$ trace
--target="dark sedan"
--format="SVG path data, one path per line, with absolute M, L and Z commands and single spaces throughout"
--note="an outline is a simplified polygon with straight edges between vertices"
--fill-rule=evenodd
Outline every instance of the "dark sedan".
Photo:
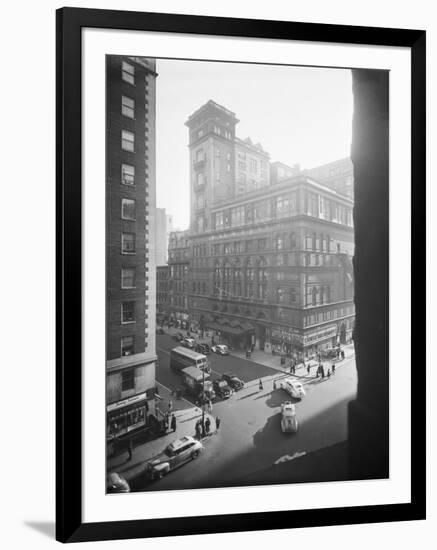
M 244 386 L 244 382 L 235 375 L 233 374 L 223 374 L 221 379 L 228 383 L 231 388 L 236 391 L 241 390 Z

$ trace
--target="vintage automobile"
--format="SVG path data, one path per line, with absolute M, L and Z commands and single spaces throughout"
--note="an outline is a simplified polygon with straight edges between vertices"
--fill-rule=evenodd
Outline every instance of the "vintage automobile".
M 226 373 L 222 375 L 222 380 L 226 381 L 233 390 L 236 391 L 241 390 L 244 386 L 244 382 L 235 375 Z
M 298 429 L 298 424 L 295 407 L 291 402 L 288 401 L 281 404 L 281 429 L 283 433 L 296 433 Z
M 330 359 L 335 358 L 338 356 L 339 352 L 339 348 L 335 347 L 337 348 L 326 348 L 322 350 L 321 351 L 320 353 L 323 358 Z
M 227 355 L 229 354 L 229 350 L 228 346 L 222 344 L 219 344 L 212 346 L 211 349 L 214 353 L 221 355 Z
M 207 355 L 211 352 L 211 349 L 209 345 L 205 343 L 200 343 L 195 346 L 195 351 L 202 354 Z
M 226 399 L 230 397 L 232 392 L 232 391 L 227 381 L 226 381 L 222 379 L 220 380 L 216 380 L 213 382 L 213 386 L 216 396 L 221 399 Z
M 126 493 L 130 492 L 130 488 L 128 483 L 126 479 L 122 475 L 115 472 L 107 474 L 107 493 Z
M 181 342 L 181 344 L 185 347 L 190 348 L 188 349 L 193 349 L 195 344 L 195 340 L 194 339 L 189 337 L 185 337 Z
M 190 436 L 185 436 L 176 440 L 167 446 L 164 451 L 146 462 L 146 468 L 145 472 L 147 477 L 151 480 L 159 479 L 178 467 L 198 457 L 203 450 L 203 446 L 201 442 Z
M 292 397 L 296 399 L 302 399 L 306 395 L 302 383 L 290 378 L 286 378 L 278 381 L 278 386 L 288 393 Z

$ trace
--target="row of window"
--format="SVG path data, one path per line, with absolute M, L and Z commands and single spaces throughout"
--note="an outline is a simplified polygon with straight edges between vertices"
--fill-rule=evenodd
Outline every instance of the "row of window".
M 309 315 L 304 317 L 303 322 L 304 326 L 310 326 L 319 323 L 332 320 L 343 317 L 349 315 L 353 315 L 355 312 L 354 306 L 346 306 L 338 309 L 327 311 Z
M 213 227 L 218 230 L 228 227 L 240 226 L 251 223 L 255 223 L 266 220 L 283 218 L 298 215 L 300 211 L 297 191 L 279 196 L 272 201 L 266 200 L 248 204 L 244 206 L 240 206 L 213 214 Z M 352 218 L 352 209 L 328 200 L 313 193 L 307 193 L 306 198 L 307 205 L 305 210 L 306 214 L 324 219 L 352 227 L 353 223 Z M 319 209 L 319 199 L 321 204 L 329 204 L 329 212 L 325 213 Z
M 309 285 L 306 287 L 305 304 L 307 306 L 314 306 L 321 305 L 325 303 L 329 303 L 331 300 L 331 290 L 329 285 Z
M 188 304 L 186 296 L 174 295 L 170 295 L 169 298 L 169 303 L 172 305 L 185 309 L 187 309 Z
M 136 288 L 136 271 L 135 267 L 122 267 L 121 272 L 121 288 L 126 289 Z M 121 324 L 135 323 L 135 301 L 124 301 L 121 305 Z M 135 233 L 122 233 L 121 240 L 121 254 L 135 254 L 136 250 L 136 242 Z M 122 198 L 121 213 L 122 218 L 128 220 L 135 220 L 136 216 L 135 200 L 126 198 Z M 127 164 L 122 164 L 121 169 L 121 184 L 131 186 L 135 185 L 135 167 Z M 121 138 L 121 145 L 123 150 L 131 152 L 135 151 L 135 133 L 122 129 Z M 121 111 L 124 116 L 133 119 L 135 115 L 135 100 L 126 96 L 122 96 L 121 103 Z M 121 337 L 121 356 L 127 356 L 135 353 L 135 339 L 133 335 Z M 135 372 L 133 368 L 122 372 L 122 392 L 135 388 Z M 124 61 L 122 63 L 122 80 L 130 84 L 135 85 L 135 67 Z
M 187 291 L 187 282 L 185 281 L 169 281 L 169 287 L 170 291 L 178 293 L 186 293 Z
M 170 267 L 170 278 L 184 278 L 188 276 L 188 266 L 186 265 L 173 265 L 171 266 Z
M 205 281 L 202 282 L 198 281 L 199 282 L 193 281 L 192 284 L 192 291 L 193 293 L 202 294 L 206 294 L 207 292 L 207 285 Z

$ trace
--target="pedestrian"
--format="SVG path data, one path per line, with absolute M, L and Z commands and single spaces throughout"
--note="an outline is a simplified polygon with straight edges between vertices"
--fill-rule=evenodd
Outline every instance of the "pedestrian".
M 307 368 L 307 372 L 309 376 L 310 374 L 310 363 L 308 363 Z
M 334 362 L 332 364 L 332 374 L 335 374 L 335 370 L 336 366 Z
M 201 429 L 200 425 L 201 421 L 199 420 L 198 420 L 195 425 L 195 431 L 196 437 L 199 441 L 201 438 Z
M 277 385 L 276 387 L 276 381 L 274 378 L 273 383 L 273 390 L 276 390 Z
M 206 435 L 209 435 L 211 422 L 209 418 L 210 417 L 208 417 L 205 422 L 205 427 Z
M 321 365 L 321 376 L 323 380 L 325 376 L 325 373 L 323 365 Z
M 341 352 L 341 357 L 343 361 L 345 357 L 345 354 L 343 350 Z
M 220 426 L 221 420 L 217 415 L 215 422 L 216 424 L 216 431 L 218 432 Z
M 208 411 L 211 415 L 212 411 L 213 408 L 211 398 L 208 402 Z
M 132 458 L 132 452 L 133 448 L 132 441 L 133 440 L 129 439 L 128 446 L 127 445 L 128 456 L 127 461 L 130 461 Z
M 263 389 L 263 384 L 261 378 L 259 381 L 259 391 L 262 391 Z
M 206 424 L 204 420 L 202 420 L 200 425 L 201 427 L 202 438 L 203 437 L 207 436 L 206 435 Z
M 172 400 L 170 400 L 168 404 L 168 413 L 170 414 L 172 413 L 173 405 Z
M 174 414 L 173 413 L 171 420 L 171 429 L 174 433 L 176 430 L 176 418 Z
M 331 374 L 331 372 L 329 368 L 328 367 L 327 374 L 328 380 L 330 378 Z

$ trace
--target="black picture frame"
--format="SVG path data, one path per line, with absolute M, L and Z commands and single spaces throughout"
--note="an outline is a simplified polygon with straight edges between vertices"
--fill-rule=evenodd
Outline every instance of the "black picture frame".
M 422 30 L 413 30 L 226 18 L 72 8 L 61 8 L 56 13 L 57 39 L 57 202 L 57 348 L 56 499 L 56 539 L 62 542 L 74 542 L 288 528 L 413 520 L 425 519 L 425 334 L 419 319 L 425 319 L 425 56 L 426 33 Z M 411 49 L 411 106 L 412 250 L 412 338 L 414 354 L 410 359 L 416 374 L 412 377 L 411 460 L 411 503 L 258 513 L 246 513 L 214 516 L 89 523 L 82 522 L 81 405 L 82 378 L 80 369 L 82 348 L 82 252 L 81 127 L 82 108 L 81 104 L 82 58 L 81 32 L 83 28 L 119 29 L 229 36 L 402 47 Z M 388 289 L 388 270 L 382 274 L 382 287 Z

